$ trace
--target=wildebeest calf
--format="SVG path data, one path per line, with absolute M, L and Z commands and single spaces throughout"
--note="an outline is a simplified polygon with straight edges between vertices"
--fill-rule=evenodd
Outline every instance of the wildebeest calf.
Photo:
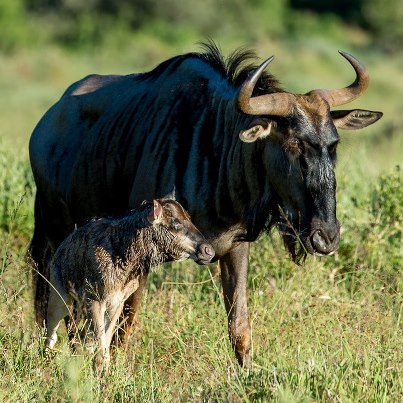
M 110 359 L 109 348 L 115 327 L 122 310 L 124 301 L 138 288 L 140 275 L 146 273 L 153 267 L 163 262 L 191 258 L 199 264 L 208 264 L 214 256 L 214 250 L 192 223 L 188 214 L 177 201 L 169 199 L 159 199 L 144 205 L 122 218 L 116 219 L 104 218 L 92 220 L 69 235 L 58 248 L 50 264 L 50 280 L 52 285 L 48 303 L 46 349 L 52 349 L 57 339 L 57 331 L 60 320 L 69 314 L 69 308 L 75 300 L 83 309 L 86 315 L 86 336 L 96 344 L 97 352 L 94 359 L 94 369 L 107 371 Z

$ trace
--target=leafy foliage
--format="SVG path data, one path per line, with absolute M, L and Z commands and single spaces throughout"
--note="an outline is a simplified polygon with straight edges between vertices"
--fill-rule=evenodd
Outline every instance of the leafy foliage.
M 386 50 L 392 52 L 402 49 L 403 37 L 403 2 L 400 0 L 362 0 L 362 11 L 364 22 L 373 35 L 374 41 L 377 45 Z
M 18 46 L 26 46 L 29 41 L 29 29 L 27 26 L 27 17 L 24 5 L 24 0 L 15 0 L 13 1 L 4 1 L 0 2 L 0 30 L 1 42 L 0 49 L 7 51 Z
M 397 165 L 394 171 L 389 174 L 383 174 L 380 178 L 373 192 L 371 207 L 371 213 L 374 218 L 383 228 L 394 227 L 401 227 L 403 220 L 403 178 L 400 165 Z M 395 231 L 391 231 L 390 235 L 394 235 Z
M 370 210 L 371 214 L 371 221 L 365 231 L 368 236 L 368 250 L 371 254 L 372 258 L 375 262 L 381 262 L 384 267 L 389 265 L 395 274 L 401 280 L 400 275 L 403 259 L 403 178 L 400 166 L 397 166 L 394 172 L 382 175 L 373 191 Z M 395 289 L 401 289 L 402 285 L 402 280 L 400 284 L 396 282 Z
M 343 21 L 363 28 L 381 48 L 393 51 L 401 49 L 403 30 L 401 22 L 403 17 L 403 3 L 399 0 L 349 0 L 324 2 L 319 0 L 228 0 L 205 0 L 201 2 L 184 2 L 180 0 L 123 0 L 118 2 L 111 0 L 16 0 L 0 3 L 0 34 L 2 38 L 0 47 L 4 50 L 11 50 L 20 46 L 31 46 L 45 41 L 52 42 L 75 48 L 91 45 L 97 45 L 122 31 L 128 34 L 156 27 L 154 34 L 158 36 L 162 25 L 164 33 L 170 33 L 170 27 L 174 26 L 176 31 L 194 32 L 199 36 L 238 35 L 241 31 L 243 38 L 253 39 L 264 34 L 274 37 L 284 37 L 300 32 L 309 32 L 310 28 L 328 30 L 328 24 L 340 26 Z M 171 39 L 162 33 L 161 38 Z

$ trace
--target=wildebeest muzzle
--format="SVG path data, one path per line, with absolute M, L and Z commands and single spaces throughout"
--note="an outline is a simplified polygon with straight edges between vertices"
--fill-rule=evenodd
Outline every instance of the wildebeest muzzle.
M 317 219 L 312 220 L 310 235 L 306 238 L 302 240 L 308 252 L 317 255 L 330 255 L 334 253 L 338 248 L 340 239 L 340 224 L 336 219 L 335 223 L 326 223 Z

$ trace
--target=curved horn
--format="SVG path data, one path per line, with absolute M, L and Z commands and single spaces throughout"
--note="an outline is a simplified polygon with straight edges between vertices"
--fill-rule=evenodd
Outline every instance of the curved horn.
M 359 97 L 367 88 L 369 83 L 369 77 L 368 72 L 363 64 L 362 64 L 353 56 L 347 52 L 339 51 L 342 56 L 349 61 L 349 62 L 353 67 L 356 73 L 356 78 L 354 82 L 347 87 L 341 89 L 331 90 L 316 90 L 312 91 L 319 94 L 329 103 L 330 107 L 334 107 L 348 103 Z
M 285 116 L 289 115 L 294 102 L 294 98 L 292 94 L 284 93 L 267 94 L 251 98 L 255 85 L 262 73 L 275 56 L 271 56 L 258 67 L 245 82 L 242 86 L 236 99 L 236 105 L 238 110 L 246 114 L 255 115 L 262 115 Z

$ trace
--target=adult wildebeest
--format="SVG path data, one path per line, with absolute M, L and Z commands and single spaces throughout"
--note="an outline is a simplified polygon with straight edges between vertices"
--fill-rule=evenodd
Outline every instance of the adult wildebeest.
M 367 88 L 369 79 L 366 69 L 350 54 L 339 52 L 355 69 L 356 79 L 349 87 L 333 90 L 314 90 L 302 95 L 284 92 L 274 77 L 264 72 L 272 57 L 258 67 L 248 64 L 254 55 L 247 51 L 237 51 L 225 60 L 216 46 L 210 42 L 203 53 L 190 53 L 167 60 L 150 72 L 123 76 L 107 76 L 91 75 L 70 86 L 59 101 L 45 114 L 33 132 L 30 142 L 30 159 L 37 187 L 35 206 L 35 230 L 31 244 L 31 253 L 40 273 L 47 277 L 46 261 L 58 245 L 74 228 L 93 216 L 116 215 L 138 206 L 142 201 L 160 197 L 175 188 L 177 200 L 188 210 L 193 221 L 213 247 L 220 262 L 221 276 L 231 341 L 239 362 L 246 365 L 250 358 L 250 328 L 247 310 L 246 281 L 248 262 L 248 246 L 262 231 L 278 223 L 287 247 L 294 259 L 306 253 L 328 255 L 337 249 L 339 242 L 339 224 L 336 218 L 335 177 L 336 148 L 339 140 L 337 129 L 360 129 L 377 121 L 383 113 L 360 110 L 329 111 L 333 107 L 353 101 Z M 141 296 L 146 280 L 144 275 L 137 292 L 128 299 L 126 307 L 126 331 L 137 316 Z M 39 323 L 43 322 L 47 296 L 46 284 L 39 275 L 36 282 L 36 316 Z
M 109 348 L 116 324 L 126 299 L 138 289 L 140 276 L 166 260 L 175 261 L 191 258 L 199 264 L 208 264 L 214 256 L 214 251 L 191 221 L 189 216 L 177 201 L 170 199 L 160 199 L 146 204 L 122 217 L 113 219 L 109 218 L 94 219 L 70 234 L 58 247 L 50 265 L 50 276 L 51 286 L 47 314 L 47 335 L 45 345 L 46 350 L 52 349 L 57 340 L 57 332 L 60 320 L 69 315 L 74 300 L 83 308 L 86 317 L 84 337 L 95 345 L 94 369 L 99 373 L 103 370 L 108 373 L 110 357 Z

